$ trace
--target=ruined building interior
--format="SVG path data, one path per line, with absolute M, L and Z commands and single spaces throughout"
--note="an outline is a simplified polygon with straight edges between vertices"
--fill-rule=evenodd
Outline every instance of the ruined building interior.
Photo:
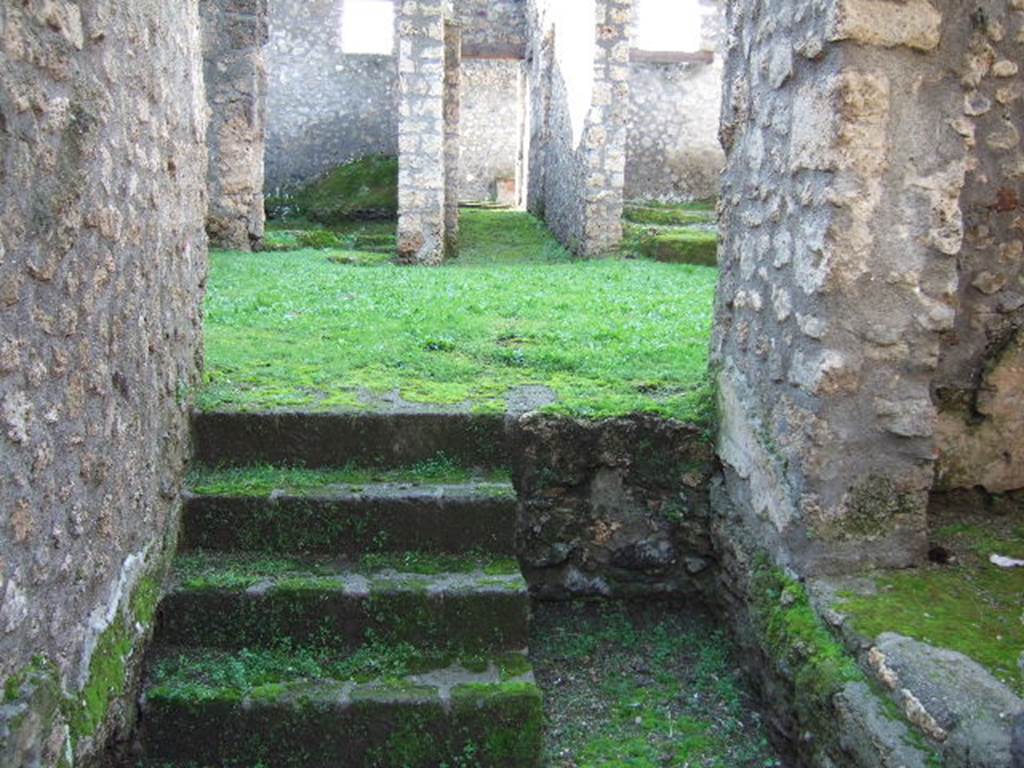
M 1024 0 L 0 0 L 0 767 L 135 766 L 740 766 L 1022 768 L 1024 764 L 1024 346 Z

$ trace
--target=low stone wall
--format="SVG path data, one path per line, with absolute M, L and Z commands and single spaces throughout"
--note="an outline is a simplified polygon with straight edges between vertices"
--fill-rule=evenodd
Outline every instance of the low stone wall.
M 520 510 L 517 549 L 531 590 L 539 597 L 607 596 L 622 597 L 668 593 L 693 595 L 703 593 L 713 572 L 707 483 L 715 468 L 712 448 L 700 428 L 654 417 L 640 416 L 592 422 L 529 414 L 515 421 L 510 432 L 510 451 Z

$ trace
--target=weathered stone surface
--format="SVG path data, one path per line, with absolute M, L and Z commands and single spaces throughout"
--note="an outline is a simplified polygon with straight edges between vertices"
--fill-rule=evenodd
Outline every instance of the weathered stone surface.
M 942 745 L 944 764 L 958 768 L 1016 768 L 1011 755 L 1014 721 L 1024 713 L 1024 702 L 980 665 L 962 654 L 930 645 L 892 633 L 884 633 L 878 637 L 869 657 L 878 678 L 893 694 L 910 720 L 932 739 Z
M 993 493 L 1015 490 L 1024 487 L 1024 410 L 1024 332 L 1019 331 L 1004 348 L 990 359 L 973 401 L 960 408 L 956 407 L 941 411 L 939 419 L 939 441 L 941 449 L 937 470 L 937 487 L 941 489 L 964 488 L 980 486 Z
M 343 0 L 275 0 L 270 4 L 269 43 L 265 51 L 268 74 L 266 162 L 266 187 L 269 194 L 277 194 L 303 186 L 333 168 L 370 155 L 398 156 L 397 71 L 394 55 L 346 54 L 338 43 L 343 18 Z
M 201 301 L 206 271 L 205 213 L 206 120 L 197 1 L 99 0 L 87 3 L 56 2 L 4 3 L 0 7 L 0 308 L 0 475 L 0 596 L 0 678 L 6 680 L 42 655 L 53 663 L 75 727 L 75 750 L 82 761 L 97 750 L 123 713 L 125 680 L 139 656 L 129 651 L 104 652 L 100 639 L 125 613 L 125 604 L 148 569 L 157 567 L 174 534 L 186 451 L 188 392 L 199 383 Z M 7 765 L 32 765 L 36 754 L 60 755 L 45 730 Z M 94 678 L 92 663 L 97 652 L 107 677 Z M 90 685 L 89 711 L 82 714 L 79 696 Z M 63 740 L 67 732 L 62 723 L 54 728 Z
M 866 683 L 848 683 L 837 696 L 835 704 L 839 727 L 839 738 L 842 748 L 853 757 L 855 764 L 865 766 L 877 765 L 881 768 L 926 768 L 927 764 L 924 753 L 912 745 L 906 724 L 892 718 Z
M 1024 103 L 1019 96 L 1020 76 L 1010 65 L 1019 60 L 1019 44 L 1009 32 L 1020 27 L 1020 14 L 1008 2 L 986 2 L 978 4 L 970 21 L 946 12 L 943 48 L 950 48 L 950 63 L 960 75 L 961 114 L 954 122 L 969 149 L 965 180 L 958 202 L 964 225 L 963 246 L 958 255 L 957 281 L 954 285 L 957 312 L 954 325 L 943 338 L 938 371 L 933 387 L 940 406 L 938 486 L 942 489 L 984 487 L 996 492 L 1024 486 L 1024 475 L 1019 448 L 1024 430 L 1011 390 L 1020 386 L 1020 335 L 1024 320 L 1024 239 L 1021 235 L 1020 182 L 1024 160 L 1017 129 L 1024 121 Z
M 722 267 L 713 357 L 725 406 L 721 447 L 731 496 L 773 545 L 776 556 L 804 573 L 910 563 L 923 556 L 926 497 L 934 482 L 936 453 L 943 454 L 942 474 L 963 456 L 958 482 L 987 481 L 1004 489 L 1016 484 L 1020 461 L 991 452 L 997 439 L 1016 444 L 1020 420 L 1003 418 L 998 437 L 968 409 L 944 408 L 941 430 L 937 404 L 972 402 L 992 351 L 1001 348 L 1020 323 L 1016 286 L 1022 258 L 1011 228 L 1018 205 L 1009 177 L 1019 165 L 1019 151 L 1012 140 L 983 145 L 981 138 L 1005 135 L 1006 114 L 991 108 L 1003 79 L 992 75 L 1008 22 L 1005 2 L 972 9 L 949 3 L 837 0 L 815 3 L 733 4 L 721 135 L 729 153 L 723 189 Z M 1014 364 L 1000 370 L 1002 389 L 1009 389 Z M 799 68 L 787 63 L 794 48 L 807 59 Z M 1014 411 L 1011 400 L 988 408 Z
M 464 59 L 462 65 L 462 99 L 460 123 L 461 146 L 459 195 L 462 201 L 506 202 L 500 199 L 500 185 L 509 181 L 515 186 L 520 180 L 519 154 L 522 137 L 524 100 L 521 81 L 524 63 L 517 60 Z
M 904 46 L 921 51 L 930 51 L 937 47 L 940 41 L 942 16 L 929 0 L 907 0 L 903 2 L 889 2 L 885 0 L 841 0 L 836 7 L 831 34 L 832 40 L 850 40 L 861 44 L 886 47 Z
M 263 197 L 264 173 L 266 78 L 263 49 L 267 41 L 268 8 L 266 0 L 202 0 L 200 7 L 203 33 L 204 75 L 210 111 L 210 122 L 207 136 L 209 151 L 207 231 L 213 246 L 247 251 L 262 241 L 265 219 Z
M 445 21 L 443 0 L 409 0 L 398 5 L 398 99 L 399 197 L 398 258 L 404 264 L 438 265 L 444 259 L 446 243 L 445 228 L 447 211 L 445 89 Z
M 679 423 L 641 416 L 595 422 L 575 421 L 529 413 L 516 421 L 511 434 L 513 477 L 519 496 L 519 528 L 517 550 L 532 591 L 547 598 L 586 595 L 623 596 L 671 592 L 697 594 L 712 575 L 706 483 L 713 470 L 711 451 L 698 429 Z

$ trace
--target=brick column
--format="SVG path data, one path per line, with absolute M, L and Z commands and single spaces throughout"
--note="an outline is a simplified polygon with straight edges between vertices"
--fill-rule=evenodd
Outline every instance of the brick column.
M 399 197 L 398 258 L 401 263 L 432 265 L 438 264 L 444 259 L 446 198 L 446 173 L 444 97 L 445 89 L 445 0 L 399 0 L 397 19 L 399 110 Z

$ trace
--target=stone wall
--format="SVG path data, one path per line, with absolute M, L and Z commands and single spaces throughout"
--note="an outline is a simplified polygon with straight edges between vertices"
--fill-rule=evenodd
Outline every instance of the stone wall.
M 718 137 L 722 81 L 722 59 L 718 57 L 711 63 L 660 63 L 636 61 L 631 64 L 627 147 L 626 151 L 625 196 L 627 200 L 677 202 L 714 198 L 718 193 L 724 158 Z
M 509 59 L 464 59 L 462 67 L 461 152 L 461 171 L 460 196 L 463 201 L 493 201 L 500 198 L 497 187 L 501 182 L 516 181 L 520 151 L 523 98 L 520 87 L 523 62 Z
M 509 51 L 525 48 L 528 36 L 527 19 L 527 0 L 453 0 L 453 20 L 462 27 L 463 43 L 467 50 L 483 48 L 505 48 Z
M 343 54 L 340 44 L 343 0 L 272 0 L 270 11 L 270 38 L 266 53 L 269 82 L 267 105 L 266 190 L 272 194 L 300 186 L 336 166 L 368 155 L 397 155 L 397 74 L 394 56 Z
M 461 107 L 462 33 L 459 25 L 446 20 L 444 32 L 444 149 L 445 213 L 445 258 L 457 256 L 459 236 L 459 195 L 462 168 L 460 147 L 461 129 Z
M 631 65 L 625 183 L 626 200 L 678 202 L 712 198 L 718 194 L 724 157 L 718 137 L 723 71 L 724 15 L 713 2 L 708 2 L 708 12 L 703 22 L 701 51 L 688 56 L 634 56 Z
M 977 327 L 976 299 L 962 300 L 979 276 L 969 257 L 978 250 L 965 237 L 964 199 L 975 201 L 966 222 L 993 237 L 985 257 L 994 261 L 1013 249 L 1009 217 L 1000 220 L 1001 181 L 987 174 L 1019 174 L 1020 158 L 1006 105 L 978 124 L 968 115 L 980 103 L 974 82 L 995 89 L 1012 85 L 1012 79 L 997 77 L 999 55 L 976 52 L 1000 36 L 987 27 L 1002 23 L 1002 36 L 1017 36 L 1020 23 L 1005 0 L 965 8 L 954 2 L 885 3 L 874 0 L 835 0 L 825 3 L 732 3 L 722 129 L 728 160 L 723 186 L 724 231 L 713 360 L 720 384 L 722 417 L 719 451 L 726 466 L 728 495 L 778 557 L 803 572 L 841 571 L 878 565 L 904 566 L 920 559 L 926 546 L 925 511 L 935 472 L 935 455 L 947 438 L 937 436 L 933 386 L 956 370 L 951 342 L 962 335 L 965 344 L 956 356 L 978 366 L 986 353 L 957 329 L 964 323 Z
M 597 421 L 578 421 L 532 413 L 517 419 L 509 432 L 510 452 L 520 509 L 516 550 L 533 594 L 541 598 L 560 599 L 584 596 L 627 597 L 672 594 L 703 598 L 710 590 L 716 570 L 712 550 L 707 483 L 715 471 L 713 450 L 699 427 L 645 415 Z
M 0 463 L 4 479 L 0 492 L 0 666 L 6 696 L 0 711 L 0 765 L 56 765 L 70 747 L 84 764 L 131 711 L 122 698 L 139 659 L 138 640 L 151 619 L 164 561 L 172 546 L 188 439 L 188 393 L 199 383 L 201 302 L 206 270 L 205 234 L 206 118 L 197 0 L 96 0 L 92 2 L 6 3 L 0 5 Z
M 397 155 L 397 70 L 394 56 L 342 53 L 340 42 L 344 0 L 275 0 L 270 5 L 270 38 L 265 53 L 269 79 L 267 105 L 266 190 L 272 194 L 300 186 L 335 166 L 373 154 Z M 463 45 L 479 56 L 521 54 L 526 42 L 526 0 L 456 0 L 452 19 L 462 27 Z M 468 108 L 499 105 L 507 110 L 506 98 L 515 98 L 506 68 L 478 61 L 464 67 L 463 74 L 475 100 Z M 464 149 L 477 158 L 486 155 L 496 143 L 503 159 L 493 165 L 505 166 L 505 126 L 490 118 L 486 126 L 470 112 L 470 125 L 481 130 L 472 130 L 463 141 Z M 479 190 L 491 167 L 478 166 L 484 176 L 475 176 L 469 188 Z M 475 192 L 465 199 L 482 199 Z
M 208 186 L 209 200 L 207 230 L 214 247 L 248 250 L 262 240 L 265 216 L 263 203 L 266 81 L 263 48 L 267 41 L 267 0 L 202 0 L 200 7 L 203 35 L 204 75 L 210 110 L 210 124 L 208 128 L 209 162 Z
M 583 23 L 576 8 L 561 6 L 553 0 L 537 0 L 531 6 L 531 50 L 535 64 L 531 69 L 531 137 L 530 185 L 541 189 L 527 194 L 531 210 L 541 214 L 560 241 L 580 256 L 596 256 L 613 250 L 621 242 L 629 78 L 629 52 L 632 0 L 597 0 L 582 7 L 594 10 L 593 67 L 580 57 L 589 56 L 588 50 L 576 50 L 579 39 L 570 43 L 573 27 Z M 590 86 L 588 106 L 584 115 L 573 114 L 581 89 Z M 587 71 L 584 79 L 569 70 L 578 66 Z

